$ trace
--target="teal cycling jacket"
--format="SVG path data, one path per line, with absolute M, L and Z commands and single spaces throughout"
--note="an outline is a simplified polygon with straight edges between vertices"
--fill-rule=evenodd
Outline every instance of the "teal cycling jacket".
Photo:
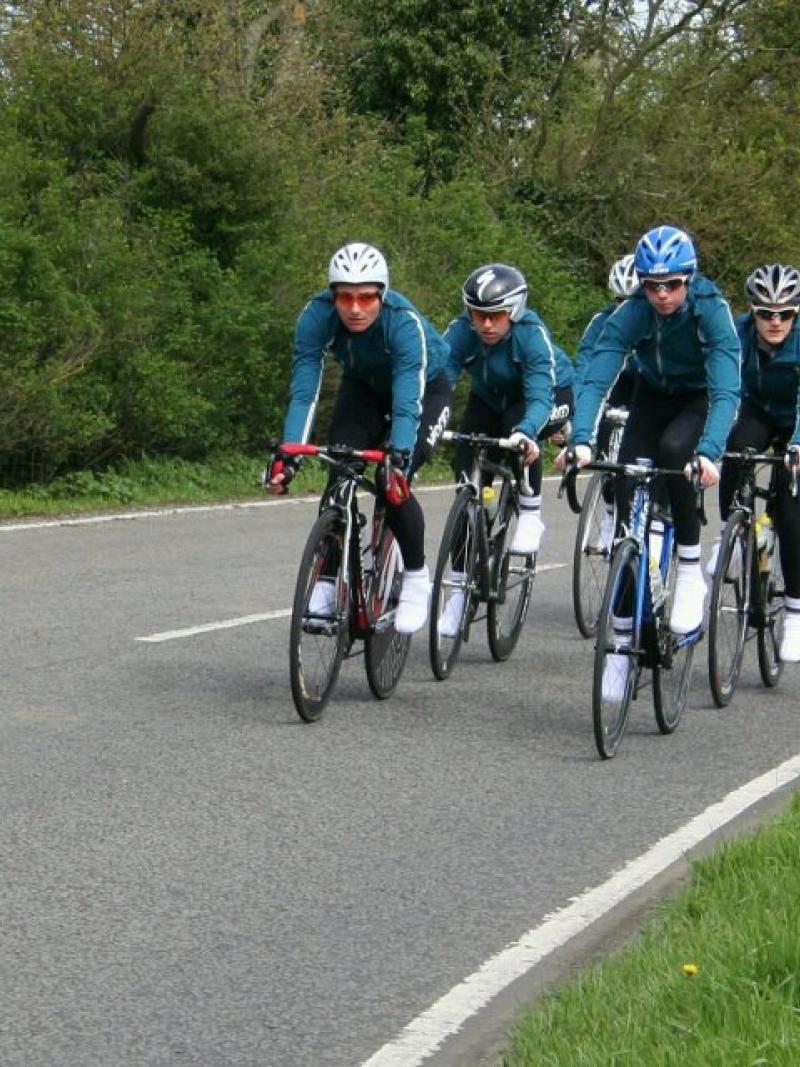
M 573 366 L 567 355 L 554 344 L 545 325 L 535 312 L 527 309 L 518 322 L 512 323 L 508 335 L 494 345 L 485 345 L 475 331 L 466 311 L 452 321 L 443 335 L 451 348 L 446 373 L 454 386 L 465 369 L 471 380 L 471 389 L 491 410 L 500 413 L 524 398 L 526 406 L 523 417 L 514 428 L 534 440 L 548 421 L 552 410 L 554 386 L 572 384 Z
M 661 316 L 653 309 L 641 287 L 607 318 L 596 344 L 594 357 L 585 372 L 576 406 L 572 444 L 590 444 L 594 442 L 603 402 L 623 368 L 635 355 L 638 372 L 654 389 L 667 395 L 708 392 L 710 410 L 696 451 L 713 461 L 720 457 L 737 411 L 740 393 L 740 343 L 728 304 L 714 284 L 702 275 L 695 274 L 690 282 L 685 303 L 670 316 Z
M 770 354 L 759 348 L 757 331 L 752 313 L 748 312 L 735 321 L 742 348 L 742 396 L 770 416 L 779 430 L 791 435 L 790 444 L 800 444 L 800 333 L 796 318 L 794 325 L 783 343 Z
M 581 385 L 587 368 L 594 357 L 596 346 L 608 318 L 617 309 L 619 305 L 612 301 L 594 315 L 587 326 L 579 342 L 576 354 L 575 367 L 575 385 L 576 393 L 580 391 Z M 635 357 L 627 362 L 622 373 L 635 373 Z
M 447 362 L 448 346 L 432 325 L 402 294 L 390 289 L 384 295 L 379 316 L 370 328 L 362 333 L 350 333 L 343 324 L 335 308 L 331 290 L 325 290 L 313 296 L 301 313 L 296 326 L 290 384 L 290 400 L 284 423 L 283 442 L 308 442 L 315 417 L 325 358 L 329 353 L 342 368 L 344 376 L 365 384 L 386 398 L 391 405 L 390 448 L 413 451 L 417 436 L 426 383 L 444 370 Z

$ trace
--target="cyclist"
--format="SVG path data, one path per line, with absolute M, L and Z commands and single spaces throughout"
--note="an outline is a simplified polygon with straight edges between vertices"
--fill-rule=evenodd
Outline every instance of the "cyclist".
M 775 441 L 779 447 L 786 447 L 786 470 L 780 473 L 774 520 L 778 536 L 785 587 L 785 618 L 779 658 L 788 662 L 800 662 L 800 498 L 791 495 L 789 470 L 800 461 L 800 386 L 800 331 L 797 326 L 800 309 L 800 271 L 791 265 L 768 264 L 755 268 L 746 281 L 745 290 L 751 308 L 736 321 L 742 348 L 742 404 L 727 444 L 729 451 L 740 451 L 750 447 L 761 453 Z M 736 467 L 734 461 L 723 461 L 719 493 L 720 514 L 723 526 L 729 514 L 736 483 Z M 706 569 L 709 576 L 714 574 L 719 548 L 717 541 Z
M 330 353 L 343 369 L 328 435 L 332 442 L 360 449 L 379 447 L 388 437 L 391 454 L 391 474 L 381 479 L 387 522 L 397 539 L 405 567 L 395 622 L 398 633 L 414 633 L 427 621 L 431 582 L 424 554 L 424 517 L 419 502 L 410 490 L 410 479 L 430 455 L 450 416 L 451 390 L 445 368 L 448 348 L 441 336 L 407 298 L 389 287 L 388 266 L 382 253 L 372 245 L 355 241 L 339 248 L 330 259 L 327 288 L 312 297 L 297 319 L 290 385 L 290 400 L 284 423 L 283 441 L 306 443 L 313 427 L 325 356 Z M 267 491 L 284 494 L 298 466 L 295 459 L 278 451 L 268 473 Z M 333 609 L 334 587 L 323 579 L 312 592 L 311 609 L 318 615 Z
M 593 316 L 582 336 L 578 346 L 575 365 L 576 391 L 580 392 L 580 384 L 587 368 L 593 359 L 597 343 L 607 319 L 640 286 L 632 254 L 628 254 L 613 263 L 609 273 L 608 286 L 613 299 Z M 636 381 L 635 359 L 625 364 L 607 399 L 606 406 L 614 408 L 628 408 Z M 606 550 L 611 547 L 614 533 L 613 500 L 613 488 L 610 482 L 603 485 L 603 492 L 606 508 L 599 533 L 599 549 Z M 603 417 L 598 431 L 596 450 L 599 456 L 607 456 L 612 427 Z
M 683 230 L 663 224 L 643 234 L 637 245 L 633 262 L 642 285 L 607 319 L 578 396 L 571 447 L 578 466 L 589 462 L 601 406 L 627 360 L 635 352 L 640 374 L 621 445 L 620 462 L 648 457 L 660 466 L 684 469 L 686 475 L 666 479 L 676 532 L 678 572 L 670 623 L 675 634 L 687 634 L 701 625 L 707 588 L 700 565 L 700 526 L 689 481 L 693 454 L 698 462 L 701 486 L 709 487 L 719 483 L 717 464 L 737 410 L 740 387 L 740 345 L 728 304 L 714 284 L 698 272 L 694 243 Z M 608 699 L 613 699 L 613 689 L 626 677 L 625 656 L 607 656 Z M 620 646 L 631 640 L 631 618 L 620 616 L 615 625 Z M 557 465 L 563 470 L 571 456 L 567 448 L 557 456 Z M 620 513 L 629 502 L 621 499 Z
M 460 432 L 505 436 L 524 447 L 522 458 L 525 477 L 533 494 L 520 499 L 521 511 L 511 551 L 530 555 L 538 550 L 544 526 L 541 520 L 541 465 L 539 437 L 554 412 L 554 403 L 562 408 L 561 424 L 571 411 L 573 366 L 565 353 L 559 354 L 542 319 L 526 306 L 528 287 L 523 273 L 511 266 L 499 262 L 480 266 L 468 276 L 461 292 L 465 310 L 448 326 L 444 336 L 450 347 L 448 374 L 453 386 L 465 369 L 472 380 Z M 470 470 L 471 451 L 465 443 L 457 447 L 453 465 L 457 476 Z

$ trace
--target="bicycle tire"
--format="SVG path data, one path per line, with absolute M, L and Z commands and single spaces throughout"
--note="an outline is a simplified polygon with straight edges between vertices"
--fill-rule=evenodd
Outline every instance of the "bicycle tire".
M 673 553 L 666 585 L 667 597 L 658 611 L 658 618 L 663 628 L 662 632 L 669 644 L 669 667 L 662 661 L 660 648 L 655 649 L 655 660 L 652 671 L 654 714 L 659 731 L 664 735 L 674 733 L 684 713 L 688 699 L 695 649 L 698 637 L 672 634 L 664 619 L 673 602 L 678 563 L 677 558 Z
M 373 620 L 371 632 L 365 637 L 364 660 L 366 674 L 370 690 L 377 699 L 386 699 L 394 692 L 406 663 L 411 641 L 411 634 L 399 634 L 393 625 L 402 581 L 403 566 L 399 547 L 391 531 L 384 523 L 378 542 L 376 556 L 375 575 L 368 592 L 370 614 Z
M 764 574 L 756 569 L 761 607 L 757 636 L 757 645 L 759 668 L 763 684 L 769 689 L 777 686 L 783 672 L 783 664 L 779 656 L 780 645 L 782 637 L 785 613 L 782 570 L 780 562 L 779 544 L 776 543 L 771 561 L 770 570 Z
M 608 509 L 603 494 L 606 477 L 600 472 L 596 472 L 591 478 L 583 499 L 583 504 L 577 528 L 573 557 L 573 607 L 577 627 L 583 637 L 590 638 L 596 635 L 597 628 L 611 553 L 611 545 L 603 549 L 600 536 L 602 523 Z M 614 522 L 616 525 L 616 513 L 614 509 Z
M 291 690 L 295 707 L 301 719 L 309 723 L 317 721 L 323 712 L 337 681 L 349 633 L 349 588 L 344 571 L 346 526 L 339 514 L 331 509 L 321 512 L 309 534 L 299 566 L 292 609 L 289 648 Z M 334 611 L 329 621 L 309 613 L 309 602 L 314 588 L 323 571 L 334 587 Z
M 446 680 L 453 670 L 475 609 L 477 597 L 475 575 L 477 560 L 477 533 L 476 526 L 477 510 L 472 492 L 467 486 L 458 491 L 447 518 L 439 550 L 432 591 L 429 631 L 429 656 L 432 670 L 438 681 Z M 451 637 L 441 633 L 439 624 L 448 601 L 447 592 L 454 589 L 463 593 L 463 602 L 456 632 Z M 464 553 L 464 568 L 462 581 L 454 581 L 452 561 L 458 538 L 462 534 L 465 530 Z
M 504 514 L 496 519 L 495 528 L 499 530 L 495 539 L 492 561 L 492 576 L 491 587 L 496 595 L 488 602 L 487 617 L 487 635 L 491 656 L 500 663 L 509 658 L 517 644 L 528 612 L 536 566 L 536 555 L 521 556 L 511 554 L 507 549 L 513 538 L 517 515 L 511 492 L 507 492 Z
M 595 649 L 592 703 L 594 738 L 599 755 L 606 760 L 615 755 L 627 725 L 634 692 L 640 669 L 637 652 L 639 636 L 637 632 L 632 635 L 632 650 L 627 656 L 627 671 L 622 688 L 622 695 L 618 701 L 603 697 L 603 678 L 608 654 L 614 653 L 618 648 L 613 629 L 614 608 L 621 596 L 625 583 L 629 581 L 635 584 L 639 559 L 639 550 L 635 542 L 626 539 L 620 543 L 613 555 L 600 612 Z
M 709 607 L 708 654 L 709 683 L 715 706 L 722 708 L 730 703 L 739 680 L 747 634 L 752 593 L 752 568 L 747 564 L 752 558 L 752 541 L 751 524 L 746 512 L 740 509 L 730 514 L 720 542 Z

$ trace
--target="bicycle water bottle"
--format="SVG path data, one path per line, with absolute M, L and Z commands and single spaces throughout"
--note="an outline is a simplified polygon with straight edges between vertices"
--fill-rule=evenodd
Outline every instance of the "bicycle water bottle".
M 488 523 L 491 524 L 496 516 L 499 504 L 499 499 L 492 485 L 483 486 L 482 493 L 482 498 Z
M 365 574 L 371 571 L 373 556 L 372 552 L 373 524 L 368 521 L 367 517 L 363 513 L 359 513 L 359 518 L 360 528 L 359 535 L 362 563 L 362 567 Z
M 764 512 L 755 522 L 755 531 L 759 570 L 763 573 L 769 572 L 775 547 L 775 532 L 771 517 Z

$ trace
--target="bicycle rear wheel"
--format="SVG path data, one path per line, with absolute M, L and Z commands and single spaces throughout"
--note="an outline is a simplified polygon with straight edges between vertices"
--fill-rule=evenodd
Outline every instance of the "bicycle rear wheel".
M 710 689 L 716 706 L 724 708 L 732 699 L 740 674 L 748 626 L 752 591 L 752 570 L 751 529 L 749 519 L 744 511 L 738 510 L 729 516 L 720 544 L 712 588 L 709 612 L 709 637 L 708 660 Z
M 317 519 L 307 540 L 298 572 L 291 619 L 289 652 L 291 689 L 296 711 L 305 722 L 314 722 L 321 716 L 337 680 L 349 633 L 349 586 L 344 570 L 346 525 L 334 510 L 324 510 Z M 316 589 L 320 607 L 312 606 L 311 601 Z M 327 594 L 320 598 L 319 591 Z
M 577 528 L 573 559 L 573 604 L 576 623 L 580 633 L 588 639 L 596 634 L 611 553 L 616 515 L 615 507 L 609 512 L 603 493 L 607 478 L 598 471 L 592 477 L 584 495 L 581 513 Z
M 783 671 L 783 664 L 778 656 L 783 633 L 785 610 L 783 574 L 779 554 L 779 544 L 775 544 L 769 572 L 760 572 L 754 567 L 757 578 L 762 607 L 757 636 L 757 643 L 759 668 L 763 684 L 769 688 L 777 686 Z
M 632 592 L 635 588 L 639 559 L 638 548 L 634 542 L 627 540 L 620 543 L 612 559 L 599 616 L 595 652 L 592 703 L 595 742 L 600 756 L 606 759 L 614 756 L 625 730 L 640 668 L 638 658 L 638 633 L 632 634 L 632 645 L 628 647 L 621 643 L 614 631 L 613 620 L 619 613 L 623 597 L 628 601 L 633 601 Z M 604 694 L 604 676 L 606 676 L 606 685 Z M 611 655 L 617 658 L 610 662 Z
M 477 510 L 471 490 L 466 487 L 459 489 L 451 507 L 441 541 L 433 584 L 429 631 L 429 653 L 432 670 L 437 679 L 445 680 L 451 673 L 459 654 L 476 600 L 475 577 L 477 562 Z
M 491 587 L 496 595 L 488 602 L 487 619 L 487 633 L 490 652 L 496 661 L 501 662 L 509 658 L 517 643 L 528 612 L 536 566 L 536 554 L 525 556 L 509 553 L 508 548 L 512 541 L 518 517 L 510 490 L 506 495 L 505 513 L 497 518 L 495 523 L 496 533 L 492 563 L 492 578 Z
M 379 699 L 385 699 L 395 690 L 405 665 L 411 641 L 411 635 L 397 633 L 393 625 L 402 582 L 403 565 L 400 549 L 391 531 L 384 523 L 378 543 L 373 577 L 367 592 L 370 614 L 373 621 L 373 629 L 365 639 L 364 660 L 368 684 L 374 696 Z
M 673 555 L 667 580 L 667 597 L 659 612 L 659 621 L 662 627 L 661 640 L 666 646 L 658 645 L 657 661 L 652 668 L 654 712 L 659 731 L 663 734 L 671 734 L 677 727 L 684 712 L 688 699 L 697 635 L 679 636 L 672 633 L 664 620 L 673 602 L 675 584 L 677 576 L 677 558 Z

